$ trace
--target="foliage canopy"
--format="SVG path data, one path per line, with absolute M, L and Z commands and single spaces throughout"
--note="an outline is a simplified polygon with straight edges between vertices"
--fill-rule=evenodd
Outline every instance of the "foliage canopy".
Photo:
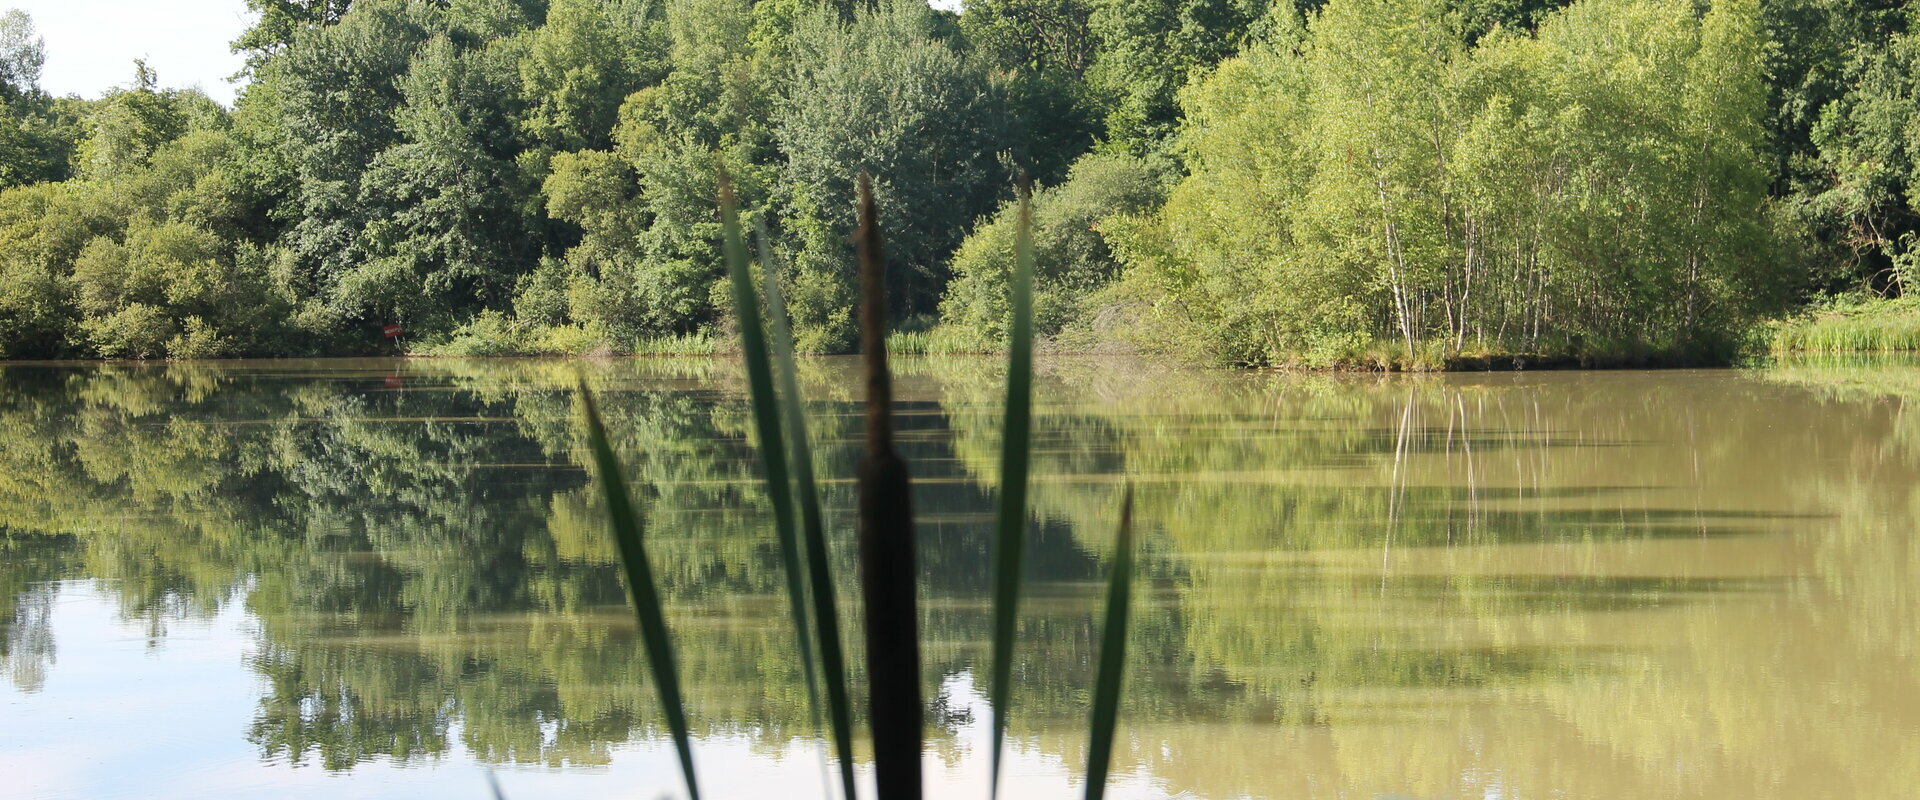
M 820 4 L 801 0 L 249 0 L 258 21 L 234 46 L 249 56 L 240 101 L 230 110 L 137 64 L 130 82 L 94 100 L 51 97 L 37 85 L 45 48 L 24 13 L 0 15 L 0 357 L 159 357 L 427 352 L 498 353 L 698 349 L 728 337 L 714 200 L 718 174 L 732 175 L 748 222 L 767 227 L 802 352 L 853 348 L 850 180 L 871 171 L 893 255 L 892 311 L 945 347 L 996 348 L 1005 324 L 1012 185 L 1022 171 L 1035 180 L 1038 331 L 1061 348 L 1140 346 L 1213 362 L 1442 361 L 1473 353 L 1721 359 L 1764 314 L 1829 293 L 1903 294 L 1920 273 L 1920 48 L 1905 4 L 1868 0 L 1576 0 L 1298 0 L 970 0 L 958 15 L 912 0 Z

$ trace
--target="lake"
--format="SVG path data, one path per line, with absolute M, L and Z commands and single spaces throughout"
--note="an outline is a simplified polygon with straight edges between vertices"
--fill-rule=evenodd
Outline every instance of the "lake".
M 1094 641 L 1122 486 L 1134 485 L 1142 561 L 1112 796 L 1130 798 L 1855 798 L 1909 796 L 1920 780 L 1920 371 L 1910 363 L 1825 361 L 1752 370 L 1371 376 L 1190 371 L 1148 361 L 1056 357 L 1039 363 L 1029 569 L 1010 725 L 1009 798 L 1079 797 Z M 807 711 L 737 362 L 645 358 L 607 361 L 357 360 L 0 367 L 0 798 L 491 798 L 490 774 L 508 798 L 678 796 L 679 780 L 624 597 L 570 394 L 583 376 L 597 391 L 643 509 L 681 660 L 705 793 L 713 797 L 828 797 L 822 749 Z M 897 359 L 901 443 L 917 474 L 930 797 L 985 798 L 987 554 L 997 467 L 1001 363 L 994 359 Z M 851 478 L 861 437 L 854 361 L 822 358 L 801 364 L 846 611 L 855 613 Z

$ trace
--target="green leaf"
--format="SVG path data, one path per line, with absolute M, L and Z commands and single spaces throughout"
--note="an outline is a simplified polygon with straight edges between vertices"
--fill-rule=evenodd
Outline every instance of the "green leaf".
M 1116 544 L 1114 563 L 1109 585 L 1104 627 L 1101 632 L 1100 647 L 1090 720 L 1089 754 L 1086 779 L 1086 800 L 1100 800 L 1104 795 L 1110 765 L 1126 656 L 1129 610 L 1133 575 L 1132 512 L 1133 493 L 1130 484 L 1125 490 Z
M 724 174 L 719 178 L 724 254 L 741 341 L 754 425 L 759 442 L 764 475 L 773 507 L 776 536 L 778 540 L 790 613 L 809 697 L 809 710 L 818 726 L 819 684 L 808 613 L 805 559 L 796 531 L 793 489 L 787 463 L 788 451 L 781 427 L 779 405 L 775 395 L 770 356 L 751 274 L 744 236 L 730 181 Z
M 678 753 L 690 800 L 699 799 L 688 727 L 675 658 L 661 600 L 643 544 L 643 523 L 629 496 L 623 470 L 609 440 L 594 401 L 583 378 L 579 394 L 596 475 L 606 502 L 610 525 L 616 541 L 656 690 Z
M 820 499 L 813 468 L 813 460 L 793 354 L 793 344 L 779 279 L 764 227 L 757 226 L 756 233 L 772 335 L 774 364 L 778 378 L 782 410 L 789 441 L 806 558 L 830 722 L 845 798 L 855 798 L 851 711 L 830 556 L 825 537 Z
M 1019 194 L 1014 269 L 1011 284 L 1011 318 L 1009 326 L 1007 385 L 1002 444 L 1001 479 L 992 582 L 992 647 L 989 699 L 992 713 L 990 797 L 997 797 L 1007 714 L 1027 518 L 1027 498 L 1030 452 L 1033 328 L 1032 314 L 1033 270 L 1031 196 L 1023 179 Z

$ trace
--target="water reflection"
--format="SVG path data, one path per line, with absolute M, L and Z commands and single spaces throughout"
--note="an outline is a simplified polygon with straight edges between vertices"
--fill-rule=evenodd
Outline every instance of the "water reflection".
M 1035 772 L 1062 783 L 1082 766 L 1095 608 L 1122 477 L 1135 481 L 1148 552 L 1118 767 L 1138 796 L 1255 797 L 1896 797 L 1920 780 L 1920 422 L 1907 412 L 1920 372 L 1909 366 L 1803 363 L 1766 371 L 1375 377 L 1191 372 L 1140 362 L 1062 360 L 1041 365 L 1030 592 L 1010 731 Z M 229 618 L 245 648 L 228 691 L 252 708 L 188 743 L 208 749 L 244 741 L 273 782 L 313 765 L 351 782 L 391 765 L 483 762 L 566 776 L 605 775 L 663 737 L 569 402 L 580 375 L 606 395 L 608 422 L 649 516 L 653 553 L 677 631 L 695 730 L 710 744 L 707 772 L 818 772 L 735 365 L 724 361 L 642 360 L 595 363 L 530 361 L 305 362 L 0 368 L 0 661 L 12 704 L 37 714 L 68 671 L 63 596 L 107 606 L 144 649 L 164 651 L 182 626 Z M 926 662 L 940 788 L 979 784 L 977 659 L 984 657 L 986 557 L 999 442 L 998 365 L 989 359 L 904 361 L 901 440 L 921 482 Z M 852 576 L 851 480 L 859 427 L 850 363 L 826 360 L 803 364 L 841 576 Z M 32 733 L 0 734 L 0 751 L 35 744 Z M 107 783 L 138 795 L 131 771 Z

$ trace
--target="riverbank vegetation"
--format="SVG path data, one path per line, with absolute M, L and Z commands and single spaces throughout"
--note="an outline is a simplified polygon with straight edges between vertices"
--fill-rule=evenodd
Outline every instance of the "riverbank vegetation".
M 718 241 L 716 175 L 733 174 L 747 221 L 767 228 L 801 352 L 855 349 L 852 176 L 869 170 L 889 237 L 892 316 L 913 326 L 896 342 L 916 351 L 991 351 L 1004 340 L 1015 177 L 1033 178 L 1037 333 L 1056 351 L 1146 350 L 1206 363 L 1432 365 L 1521 362 L 1723 362 L 1764 322 L 1842 293 L 1904 297 L 1920 254 L 1920 44 L 1903 3 L 1811 0 L 1536 0 L 1498 5 L 1449 0 L 967 0 L 956 14 L 913 0 L 841 3 L 811 0 L 250 0 L 259 21 L 236 45 L 249 61 L 232 109 L 146 70 L 99 99 L 52 98 L 37 86 L 44 51 L 24 14 L 0 19 L 0 358 L 120 358 L 417 353 L 458 355 L 713 352 L 732 340 Z
M 1816 352 L 1823 353 L 1866 352 L 1903 352 L 1920 351 L 1920 302 L 1920 298 L 1904 297 L 1893 299 L 1840 296 L 1811 305 L 1799 314 L 1776 325 L 1768 341 L 1774 353 Z

